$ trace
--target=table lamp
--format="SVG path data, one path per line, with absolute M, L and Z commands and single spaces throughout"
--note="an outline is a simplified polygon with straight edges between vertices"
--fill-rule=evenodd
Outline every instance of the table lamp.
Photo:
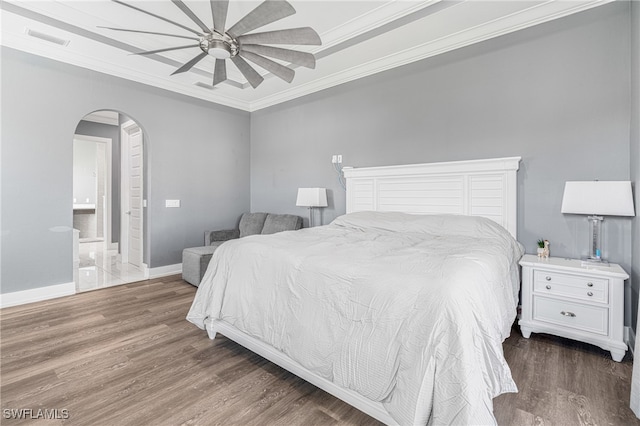
M 309 227 L 314 227 L 314 209 L 318 207 L 328 207 L 327 203 L 326 188 L 299 188 L 297 195 L 296 206 L 309 207 Z
M 607 265 L 602 257 L 601 236 L 601 224 L 605 216 L 635 216 L 631 185 L 631 181 L 568 181 L 565 185 L 561 213 L 590 215 L 587 218 L 590 225 L 590 242 L 589 257 L 585 260 L 590 263 Z

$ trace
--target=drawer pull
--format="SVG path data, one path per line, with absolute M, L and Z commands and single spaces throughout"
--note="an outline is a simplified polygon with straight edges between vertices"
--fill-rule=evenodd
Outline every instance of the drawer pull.
M 550 285 L 546 285 L 546 289 L 549 289 L 550 291 L 551 287 Z
M 561 311 L 561 313 L 563 316 L 572 317 L 576 317 L 576 314 L 572 312 L 566 311 Z
M 548 281 L 551 281 L 552 278 L 550 276 L 546 276 L 546 278 L 544 278 Z
M 593 292 L 590 291 L 586 294 L 589 296 L 593 296 Z
M 588 282 L 587 285 L 589 287 L 593 287 L 593 283 L 592 282 Z

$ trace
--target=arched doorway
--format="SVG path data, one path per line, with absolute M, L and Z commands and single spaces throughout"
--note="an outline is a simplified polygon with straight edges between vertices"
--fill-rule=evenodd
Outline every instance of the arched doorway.
M 146 202 L 144 198 L 144 134 L 139 124 L 125 114 L 111 110 L 101 110 L 86 115 L 79 123 L 74 134 L 73 187 L 74 258 L 74 278 L 77 293 L 146 279 L 147 270 L 144 261 L 144 208 Z

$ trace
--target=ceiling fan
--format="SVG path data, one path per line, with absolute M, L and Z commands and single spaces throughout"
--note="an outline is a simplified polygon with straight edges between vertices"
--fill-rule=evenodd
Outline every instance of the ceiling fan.
M 181 0 L 170 0 L 198 26 L 200 30 L 195 30 L 172 20 L 119 0 L 112 0 L 114 2 L 174 25 L 193 34 L 192 36 L 149 31 L 108 27 L 100 27 L 112 30 L 188 39 L 197 42 L 192 44 L 135 53 L 141 55 L 147 55 L 170 51 L 198 47 L 203 51 L 174 71 L 171 75 L 188 71 L 208 55 L 215 58 L 213 77 L 213 87 L 226 80 L 226 59 L 230 59 L 254 89 L 258 87 L 264 79 L 246 60 L 250 61 L 289 83 L 294 79 L 295 70 L 266 57 L 266 56 L 309 68 L 315 68 L 315 57 L 309 53 L 266 45 L 321 45 L 320 37 L 312 28 L 307 27 L 252 33 L 251 31 L 296 13 L 295 9 L 285 0 L 266 0 L 229 28 L 225 28 L 228 8 L 228 0 L 210 0 L 213 23 L 213 29 L 208 26 Z

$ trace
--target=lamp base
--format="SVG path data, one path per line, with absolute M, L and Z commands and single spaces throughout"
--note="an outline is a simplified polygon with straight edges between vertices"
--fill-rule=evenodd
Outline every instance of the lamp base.
M 610 265 L 608 261 L 600 259 L 590 258 L 581 258 L 581 266 L 586 267 L 609 267 Z
M 309 211 L 309 228 L 314 227 L 314 207 L 310 206 L 308 207 Z

